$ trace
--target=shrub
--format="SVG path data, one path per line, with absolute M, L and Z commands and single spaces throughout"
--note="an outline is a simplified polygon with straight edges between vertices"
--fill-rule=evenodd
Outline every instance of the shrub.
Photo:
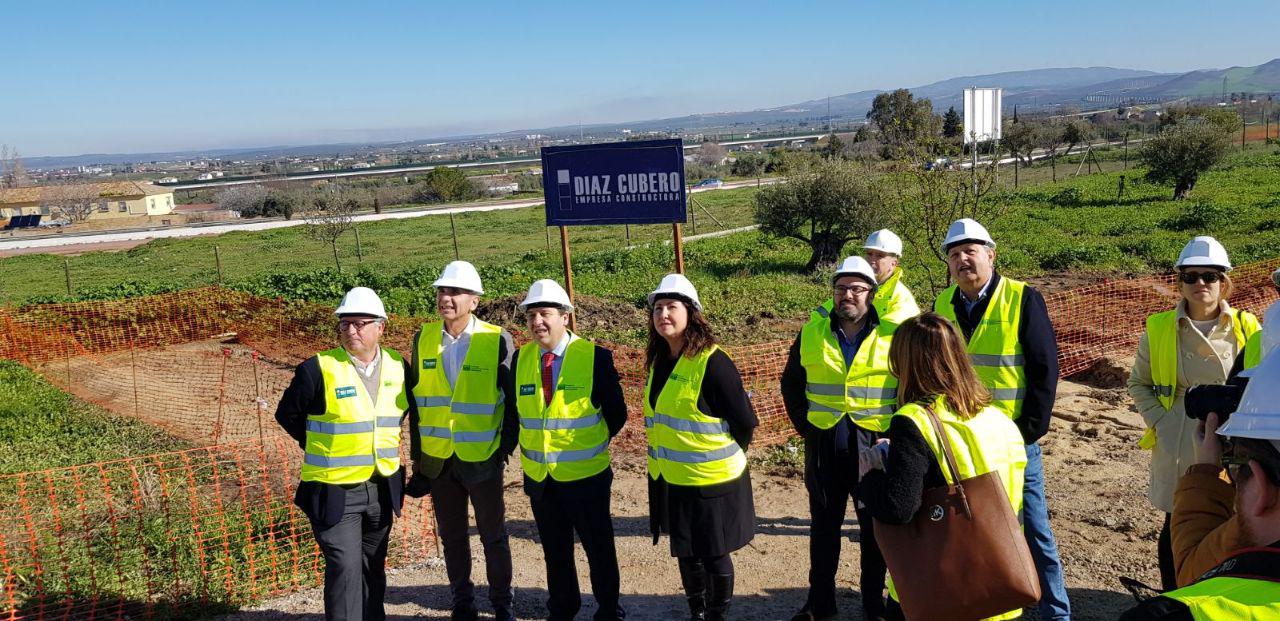
M 1180 213 L 1162 221 L 1159 226 L 1167 230 L 1178 231 L 1198 231 L 1207 232 L 1222 228 L 1232 223 L 1237 214 L 1238 209 L 1230 206 L 1201 201 L 1184 207 Z

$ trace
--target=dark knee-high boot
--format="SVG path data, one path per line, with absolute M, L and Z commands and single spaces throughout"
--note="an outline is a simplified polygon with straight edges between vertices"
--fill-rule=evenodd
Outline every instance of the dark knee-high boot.
M 734 573 L 726 574 L 710 574 L 710 580 L 706 619 L 708 621 L 725 621 L 733 597 L 734 581 Z
M 691 621 L 702 621 L 706 620 L 707 600 L 707 574 L 701 561 L 695 558 L 679 558 L 678 563 L 683 587 L 687 598 Z

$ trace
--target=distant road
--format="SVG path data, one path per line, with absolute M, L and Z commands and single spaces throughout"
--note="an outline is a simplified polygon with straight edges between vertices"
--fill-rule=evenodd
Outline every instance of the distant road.
M 177 227 L 152 228 L 68 235 L 55 234 L 46 236 L 18 237 L 0 240 L 0 253 L 4 256 L 41 252 L 64 246 L 75 246 L 78 253 L 102 249 L 118 249 L 154 239 L 217 235 L 234 231 L 257 231 L 306 225 L 306 220 L 263 219 L 237 222 L 200 224 Z M 494 211 L 527 208 L 543 205 L 543 199 L 477 204 L 448 205 L 434 208 L 393 211 L 380 214 L 369 213 L 353 217 L 356 222 L 368 222 L 460 213 Z M 723 184 L 723 190 L 757 185 L 756 179 Z M 768 178 L 759 180 L 762 185 L 776 183 L 780 178 Z M 690 189 L 692 194 L 716 189 Z

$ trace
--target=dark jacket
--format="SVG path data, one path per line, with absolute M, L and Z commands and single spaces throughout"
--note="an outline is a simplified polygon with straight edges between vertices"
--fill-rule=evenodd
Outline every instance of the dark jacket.
M 299 365 L 291 382 L 284 392 L 275 414 L 276 421 L 286 433 L 305 449 L 307 417 L 323 414 L 326 407 L 325 388 L 317 356 L 313 356 Z M 305 481 L 299 483 L 293 502 L 316 524 L 325 527 L 333 526 L 341 519 L 345 505 L 345 487 L 338 485 Z M 386 482 L 393 510 L 397 516 L 401 511 L 404 483 L 404 469 L 400 468 L 394 475 L 385 478 L 375 472 L 372 479 Z M 410 411 L 414 411 L 413 400 L 409 398 Z M 384 357 L 382 365 L 389 361 Z
M 420 419 L 415 407 L 410 413 L 410 423 L 409 427 L 412 465 L 411 476 L 423 476 L 429 479 L 435 478 L 447 470 L 460 480 L 478 482 L 500 475 L 507 460 L 518 443 L 518 428 L 515 421 L 504 415 L 500 431 L 499 447 L 488 461 L 474 463 L 462 461 L 453 456 L 443 460 L 422 454 L 419 430 Z M 514 349 L 511 335 L 505 329 L 501 331 L 498 349 L 497 387 L 503 392 L 504 404 L 514 402 L 514 393 L 510 392 L 512 368 L 511 363 Z M 410 392 L 419 380 L 420 356 L 417 346 L 422 328 L 415 334 L 406 379 Z
M 920 507 L 924 490 L 945 485 L 946 482 L 937 458 L 914 422 L 906 416 L 895 416 L 891 421 L 887 435 L 890 440 L 890 448 L 884 468 L 870 470 L 859 484 L 858 499 L 865 505 L 872 516 L 886 524 L 906 524 L 912 520 Z
M 1239 551 L 1213 568 L 1202 577 L 1201 581 L 1221 576 L 1234 577 L 1241 577 L 1274 582 L 1280 581 L 1280 540 L 1268 546 L 1260 548 L 1251 548 Z M 1120 621 L 1193 621 L 1194 617 L 1187 605 L 1178 600 L 1163 595 L 1148 599 L 1119 616 Z M 1276 602 L 1266 602 L 1264 611 L 1261 606 L 1253 605 L 1249 619 L 1272 619 Z
M 619 375 L 616 369 L 611 351 L 597 344 L 593 364 L 591 402 L 600 409 L 611 439 L 621 431 L 627 421 L 627 410 Z M 515 398 L 508 398 L 504 405 L 504 429 L 515 424 L 518 442 L 519 414 Z M 539 497 L 550 478 L 540 482 L 524 476 L 524 490 L 532 497 Z M 517 349 L 511 361 L 510 385 L 506 387 L 506 394 L 517 395 L 515 371 L 518 367 L 519 351 Z M 595 479 L 603 476 L 608 470 L 587 479 Z
M 1029 284 L 1024 291 L 1021 312 L 1021 322 L 1018 336 L 1023 349 L 1024 365 L 1027 387 L 1021 416 L 1015 422 L 1027 444 L 1035 443 L 1047 433 L 1054 405 L 1059 372 L 1056 338 L 1043 296 Z M 959 326 L 967 339 L 971 337 L 978 323 L 986 312 L 991 297 L 1002 276 L 994 273 L 988 290 L 989 294 L 975 305 L 972 313 L 966 312 L 961 291 L 957 287 L 951 301 Z

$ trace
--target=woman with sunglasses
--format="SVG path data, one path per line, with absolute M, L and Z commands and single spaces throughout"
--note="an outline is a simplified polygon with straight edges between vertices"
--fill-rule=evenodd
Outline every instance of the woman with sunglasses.
M 1149 316 L 1127 386 L 1147 427 L 1139 446 L 1153 451 L 1148 498 L 1165 516 L 1157 547 L 1162 589 L 1169 590 L 1177 587 L 1170 532 L 1174 490 L 1180 477 L 1196 460 L 1196 422 L 1186 416 L 1184 400 L 1187 389 L 1193 385 L 1224 384 L 1239 352 L 1260 326 L 1256 317 L 1249 313 L 1231 308 L 1226 301 L 1232 290 L 1229 258 L 1223 246 L 1212 237 L 1199 236 L 1185 246 L 1175 267 L 1178 272 L 1176 285 L 1181 297 L 1174 309 Z

